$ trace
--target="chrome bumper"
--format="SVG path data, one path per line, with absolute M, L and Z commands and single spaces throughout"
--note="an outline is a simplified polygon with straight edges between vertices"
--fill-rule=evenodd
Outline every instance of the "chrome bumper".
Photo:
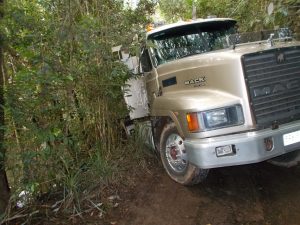
M 267 129 L 263 130 L 231 135 L 202 139 L 186 139 L 184 142 L 189 161 L 200 168 L 204 168 L 204 169 L 221 167 L 239 165 L 260 162 L 295 150 L 300 149 L 300 142 L 286 146 L 284 146 L 283 139 L 283 135 L 300 130 L 300 121 L 289 123 L 290 124 L 281 125 L 277 130 Z M 215 147 L 225 146 L 228 145 L 235 145 L 235 154 L 221 157 L 217 157 Z M 265 150 L 264 138 L 273 137 L 274 148 L 270 151 Z

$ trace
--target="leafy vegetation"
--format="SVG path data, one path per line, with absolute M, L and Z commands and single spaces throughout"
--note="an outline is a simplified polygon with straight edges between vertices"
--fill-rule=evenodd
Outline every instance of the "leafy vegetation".
M 108 178 L 120 168 L 116 166 L 119 161 L 111 159 L 126 155 L 127 148 L 122 141 L 122 129 L 120 121 L 127 113 L 127 108 L 123 102 L 121 88 L 130 75 L 126 67 L 115 59 L 110 48 L 117 45 L 131 46 L 134 37 L 142 33 L 152 11 L 154 3 L 146 0 L 140 2 L 135 10 L 124 7 L 123 1 L 106 0 L 100 2 L 96 0 L 87 1 L 71 0 L 11 0 L 4 3 L 5 14 L 0 27 L 3 38 L 5 63 L 5 77 L 4 81 L 5 93 L 6 132 L 5 136 L 7 153 L 6 167 L 14 195 L 12 199 L 18 200 L 18 193 L 25 189 L 26 195 L 36 196 L 54 190 L 64 190 L 64 200 L 62 208 L 80 211 L 83 190 L 87 192 L 97 185 L 105 183 Z
M 172 0 L 160 0 L 159 4 L 162 15 L 169 21 L 175 22 L 181 19 L 186 20 L 191 19 L 192 15 L 193 1 L 197 11 L 197 18 L 205 18 L 209 16 L 228 17 L 236 19 L 239 23 L 239 29 L 242 31 L 258 31 L 264 29 L 273 29 L 275 26 L 282 27 L 290 26 L 295 32 L 299 26 L 296 20 L 291 20 L 297 15 L 299 15 L 299 9 L 300 5 L 298 0 L 279 0 L 269 1 L 263 0 L 248 1 L 242 0 L 238 1 L 228 0 L 218 0 L 213 2 L 209 0 L 182 0 L 178 1 Z M 272 1 L 274 11 L 270 15 L 267 13 L 268 7 Z

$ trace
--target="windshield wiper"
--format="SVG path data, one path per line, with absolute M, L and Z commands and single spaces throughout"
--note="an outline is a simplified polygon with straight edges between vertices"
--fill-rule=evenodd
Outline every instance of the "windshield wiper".
M 180 57 L 181 58 L 183 58 L 195 55 L 200 54 L 202 54 L 198 52 L 194 52 L 192 53 L 188 53 Z

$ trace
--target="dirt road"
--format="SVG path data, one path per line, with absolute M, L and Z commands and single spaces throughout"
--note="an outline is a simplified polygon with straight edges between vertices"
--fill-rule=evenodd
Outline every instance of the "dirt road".
M 130 190 L 126 190 L 119 195 L 121 199 L 117 208 L 112 210 L 111 214 L 108 217 L 108 224 L 123 225 L 300 225 L 300 166 L 288 169 L 274 166 L 267 163 L 254 164 L 256 165 L 226 168 L 211 170 L 207 180 L 203 183 L 192 187 L 184 187 L 170 180 L 163 170 L 161 165 L 156 167 L 152 166 L 150 170 L 135 178 L 136 186 Z

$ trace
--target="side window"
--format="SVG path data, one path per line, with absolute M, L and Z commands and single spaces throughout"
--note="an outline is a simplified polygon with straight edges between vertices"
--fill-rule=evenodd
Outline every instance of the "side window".
M 152 70 L 152 66 L 149 55 L 148 50 L 149 49 L 144 49 L 141 55 L 141 64 L 143 72 L 150 72 Z

